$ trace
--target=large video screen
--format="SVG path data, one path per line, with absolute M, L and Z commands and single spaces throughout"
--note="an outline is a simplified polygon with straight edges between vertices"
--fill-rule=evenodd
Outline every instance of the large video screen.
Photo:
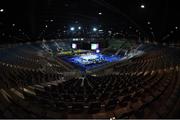
M 72 43 L 72 47 L 73 49 L 77 49 L 77 44 L 76 43 Z
M 92 43 L 91 46 L 91 50 L 95 50 L 99 49 L 99 44 L 97 43 Z

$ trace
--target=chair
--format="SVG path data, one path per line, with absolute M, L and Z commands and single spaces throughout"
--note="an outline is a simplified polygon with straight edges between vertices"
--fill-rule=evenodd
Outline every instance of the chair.
M 101 104 L 98 102 L 93 102 L 91 103 L 90 103 L 88 111 L 88 113 L 95 113 L 99 112 L 101 108 Z

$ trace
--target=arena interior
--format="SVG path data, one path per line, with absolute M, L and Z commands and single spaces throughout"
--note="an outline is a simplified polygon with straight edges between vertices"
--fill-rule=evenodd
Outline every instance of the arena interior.
M 53 0 L 46 0 L 10 1 L 6 0 L 5 3 L 0 4 L 0 118 L 19 119 L 19 118 L 30 119 L 45 119 L 47 118 L 66 119 L 157 119 L 180 118 L 180 45 L 178 11 L 177 3 L 173 3 L 168 0 L 149 1 L 145 0 L 138 1 L 127 0 L 125 3 L 118 0 L 111 1 L 105 0 L 67 0 L 63 1 Z

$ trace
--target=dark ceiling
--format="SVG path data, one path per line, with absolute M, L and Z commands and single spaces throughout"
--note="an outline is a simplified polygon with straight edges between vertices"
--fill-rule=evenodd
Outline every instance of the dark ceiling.
M 39 34 L 40 34 L 42 29 L 45 24 L 49 24 L 47 20 L 54 20 L 51 26 L 50 32 L 56 31 L 58 29 L 63 29 L 64 25 L 70 26 L 77 22 L 82 25 L 96 25 L 100 24 L 110 29 L 111 28 L 118 30 L 120 30 L 124 27 L 130 26 L 130 25 L 144 32 L 154 32 L 155 38 L 159 41 L 171 31 L 173 30 L 175 31 L 172 36 L 173 39 L 179 39 L 179 31 L 174 30 L 175 26 L 179 26 L 180 17 L 179 13 L 180 9 L 179 5 L 177 1 L 169 0 L 4 0 L 4 2 L 1 1 L 0 8 L 4 8 L 4 12 L 0 13 L 0 17 L 1 33 L 4 29 L 7 33 L 10 28 L 11 30 L 11 25 L 14 23 L 18 29 L 22 29 L 30 38 L 36 39 Z M 144 9 L 140 8 L 141 3 L 145 5 Z M 100 16 L 98 15 L 99 11 L 100 12 L 104 13 Z M 147 23 L 149 20 L 151 23 L 149 26 Z

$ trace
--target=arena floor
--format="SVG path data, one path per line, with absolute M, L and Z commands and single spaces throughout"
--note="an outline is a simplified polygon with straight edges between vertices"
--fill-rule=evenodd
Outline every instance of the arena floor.
M 92 52 L 93 53 L 88 53 L 82 54 L 71 56 L 66 56 L 62 58 L 64 61 L 68 62 L 73 65 L 73 66 L 78 68 L 79 70 L 83 71 L 93 69 L 97 67 L 100 67 L 107 64 L 108 63 L 113 62 L 120 61 L 122 57 L 121 56 L 111 55 L 112 56 L 108 55 L 104 55 L 100 53 L 96 53 Z

